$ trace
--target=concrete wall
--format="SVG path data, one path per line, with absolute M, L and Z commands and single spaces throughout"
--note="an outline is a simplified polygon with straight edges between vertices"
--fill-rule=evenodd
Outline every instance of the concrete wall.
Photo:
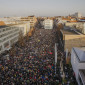
M 63 35 L 64 45 L 64 50 L 68 49 L 69 52 L 71 52 L 72 47 L 80 47 L 85 46 L 85 35 Z
M 23 37 L 24 36 L 30 31 L 30 23 L 29 22 L 24 24 L 18 25 L 16 26 L 19 27 L 19 31 L 20 29 L 23 33 Z
M 74 52 L 74 50 L 72 50 L 71 53 L 71 62 L 73 70 L 75 74 L 76 79 L 78 82 L 78 70 L 79 72 L 78 65 L 79 65 L 78 60 Z
M 29 31 L 30 29 L 30 23 L 25 23 L 27 24 L 15 25 L 11 26 L 0 29 L 0 53 L 4 52 L 5 50 L 9 50 L 13 44 L 17 42 L 18 40 L 20 29 L 22 32 L 24 37 Z M 8 29 L 10 30 L 7 30 Z M 3 30 L 4 30 L 4 31 L 3 32 Z
M 10 49 L 12 44 L 16 42 L 17 42 L 19 34 L 19 28 L 15 26 L 10 26 L 8 27 L 7 27 L 0 29 L 0 35 L 2 35 L 4 36 L 0 37 L 0 53 L 6 50 L 9 50 Z M 4 28 L 4 32 L 3 30 Z M 8 31 L 8 29 L 9 29 L 9 30 Z M 4 34 L 5 35 L 3 35 L 3 34 Z
M 71 62 L 73 70 L 75 73 L 76 79 L 78 83 L 78 85 L 82 85 L 79 83 L 79 70 L 81 69 L 85 69 L 85 62 L 80 63 L 73 49 L 72 48 L 71 55 Z M 80 51 L 79 50 L 79 52 L 80 52 Z

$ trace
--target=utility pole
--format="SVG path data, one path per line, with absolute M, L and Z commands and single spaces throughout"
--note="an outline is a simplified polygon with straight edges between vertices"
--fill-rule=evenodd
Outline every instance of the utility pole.
M 56 74 L 56 70 L 57 58 L 57 44 L 55 42 L 55 76 Z

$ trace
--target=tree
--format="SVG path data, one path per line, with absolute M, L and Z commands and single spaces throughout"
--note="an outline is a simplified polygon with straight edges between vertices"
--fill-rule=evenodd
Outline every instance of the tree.
M 12 49 L 10 51 L 10 55 L 13 56 L 14 56 L 16 52 L 15 45 L 13 43 Z
M 25 37 L 25 41 L 28 41 L 29 39 L 28 32 Z
M 19 37 L 18 41 L 20 46 L 24 46 L 25 45 L 24 38 L 22 31 L 19 32 Z

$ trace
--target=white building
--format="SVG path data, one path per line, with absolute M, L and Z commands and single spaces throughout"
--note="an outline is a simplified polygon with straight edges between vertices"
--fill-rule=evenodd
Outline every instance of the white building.
M 71 17 L 81 18 L 82 17 L 81 13 L 77 12 L 76 13 L 71 15 Z
M 83 22 L 78 22 L 76 25 L 76 29 L 78 29 L 81 33 L 85 34 L 85 23 Z
M 73 69 L 73 70 L 75 74 L 76 79 L 78 83 L 78 85 L 85 85 L 85 47 L 80 47 L 82 48 L 73 48 L 71 54 L 71 62 Z
M 30 24 L 28 23 L 25 24 L 18 25 L 6 26 L 0 26 L 0 53 L 4 52 L 5 50 L 9 50 L 13 44 L 17 42 L 19 37 L 19 32 L 22 31 L 24 37 L 29 31 L 30 29 Z
M 43 22 L 44 28 L 47 29 L 53 29 L 53 20 L 49 19 L 45 19 Z
M 10 24 L 18 24 L 22 23 L 21 18 L 22 17 L 7 17 L 3 18 L 0 18 L 0 21 L 4 21 L 5 23 L 5 24 L 9 25 Z
M 30 23 L 28 22 L 24 24 L 15 25 L 19 28 L 19 30 L 23 31 L 22 32 L 24 37 L 29 31 L 30 29 Z

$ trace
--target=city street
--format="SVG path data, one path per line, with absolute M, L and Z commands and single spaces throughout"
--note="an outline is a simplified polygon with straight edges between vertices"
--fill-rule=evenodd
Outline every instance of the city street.
M 0 54 L 0 85 L 85 85 L 85 15 L 84 11 L 85 7 L 85 0 L 56 0 L 9 0 L 1 0 L 0 3 Z
M 56 38 L 59 38 L 54 36 L 56 36 L 56 33 L 54 29 L 53 30 L 45 29 L 36 29 L 33 35 L 33 36 L 30 37 L 28 41 L 25 38 L 24 40 L 25 44 L 24 46 L 20 46 L 20 45 L 16 43 L 14 47 L 15 51 L 14 50 L 14 55 L 11 55 L 11 51 L 10 50 L 8 56 L 2 55 L 0 63 L 0 79 L 1 85 L 29 85 L 27 84 L 32 85 L 57 85 L 61 84 L 64 85 L 68 85 L 68 81 L 72 82 L 70 80 L 66 80 L 67 78 L 66 76 L 70 75 L 65 73 L 67 72 L 64 71 L 63 61 L 64 61 L 62 57 L 62 51 L 58 50 L 59 46 L 58 45 L 57 52 L 58 55 L 56 69 L 56 75 L 55 72 L 55 43 L 57 43 L 57 42 Z M 65 79 L 65 83 L 64 81 Z
M 1 70 L 0 73 L 0 79 L 1 85 L 7 85 L 5 84 L 13 85 L 11 84 L 16 85 L 26 85 L 28 84 L 33 85 L 38 84 L 36 85 L 44 84 L 51 85 L 55 85 L 57 82 L 55 78 L 54 65 L 54 50 L 55 38 L 53 30 L 49 30 L 41 29 L 40 30 L 36 29 L 34 34 L 31 38 L 30 36 L 30 41 L 26 41 L 25 44 L 26 45 L 22 47 L 15 45 L 15 52 L 14 56 L 11 56 L 10 52 L 9 51 L 9 55 L 6 59 L 3 57 L 1 58 L 0 69 Z M 59 78 L 58 83 L 62 82 L 61 81 L 61 78 Z

